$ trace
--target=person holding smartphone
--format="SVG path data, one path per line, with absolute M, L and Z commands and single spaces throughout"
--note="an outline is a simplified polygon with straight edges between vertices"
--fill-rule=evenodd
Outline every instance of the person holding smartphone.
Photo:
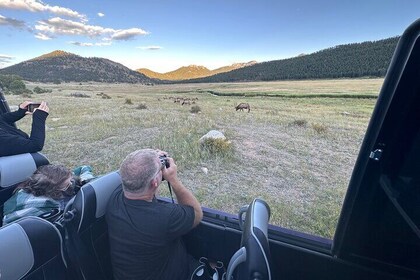
M 49 113 L 49 109 L 45 101 L 41 102 L 39 105 L 30 101 L 25 101 L 19 105 L 19 109 L 17 111 L 5 113 L 0 115 L 0 156 L 7 156 L 25 153 L 32 153 L 41 151 L 43 148 L 45 140 L 45 123 Z M 31 134 L 29 135 L 16 127 L 15 122 L 23 118 L 26 115 L 32 115 L 33 118 L 32 123 Z

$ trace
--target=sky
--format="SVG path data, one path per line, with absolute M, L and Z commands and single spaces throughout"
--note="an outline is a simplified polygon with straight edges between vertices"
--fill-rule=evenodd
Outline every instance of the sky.
M 401 35 L 410 24 L 420 18 L 420 0 L 251 0 L 67 0 L 56 1 L 21 0 L 0 0 L 0 69 L 56 50 L 60 50 L 86 57 L 101 57 L 120 63 L 131 69 L 147 68 L 160 73 L 164 73 L 175 70 L 182 66 L 195 65 L 205 66 L 211 70 L 236 63 L 255 61 L 260 62 L 283 59 L 313 52 L 343 44 L 373 41 Z

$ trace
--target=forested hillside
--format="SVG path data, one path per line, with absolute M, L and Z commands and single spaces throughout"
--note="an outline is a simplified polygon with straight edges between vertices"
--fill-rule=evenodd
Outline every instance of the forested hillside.
M 287 59 L 256 63 L 243 64 L 240 68 L 228 72 L 220 73 L 220 71 L 228 71 L 225 67 L 211 71 L 202 66 L 182 67 L 175 71 L 159 76 L 163 81 L 154 76 L 150 78 L 143 74 L 132 70 L 120 64 L 104 58 L 86 58 L 73 54 L 61 51 L 56 51 L 0 70 L 0 74 L 17 75 L 28 81 L 45 82 L 84 82 L 91 81 L 109 83 L 140 83 L 144 84 L 165 83 L 176 83 L 260 81 L 345 78 L 368 77 L 384 77 L 399 38 L 399 36 L 378 41 L 348 44 L 325 49 L 314 53 Z M 200 78 L 185 80 L 185 77 L 191 76 Z M 219 74 L 206 77 L 202 76 L 211 75 L 213 71 Z M 184 80 L 168 81 L 172 79 L 176 80 L 184 78 Z
M 0 70 L 0 74 L 10 74 L 17 75 L 28 81 L 45 82 L 85 82 L 90 81 L 110 83 L 141 83 L 145 84 L 157 82 L 149 78 L 142 74 L 132 70 L 120 64 L 107 59 L 94 57 L 92 58 L 87 58 L 61 51 L 55 51 L 53 52 Z
M 384 77 L 397 44 L 399 37 L 394 37 L 378 41 L 357 43 L 342 45 L 326 49 L 310 54 L 287 59 L 265 62 L 204 78 L 188 80 L 182 82 L 224 82 L 247 81 L 299 80 L 304 79 L 356 78 L 354 77 Z

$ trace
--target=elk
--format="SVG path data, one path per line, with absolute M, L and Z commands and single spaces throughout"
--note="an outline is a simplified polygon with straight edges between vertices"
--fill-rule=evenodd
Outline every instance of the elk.
M 243 109 L 248 109 L 248 114 L 250 111 L 250 105 L 247 103 L 242 103 L 238 104 L 235 108 L 237 112 L 239 110 L 243 111 Z

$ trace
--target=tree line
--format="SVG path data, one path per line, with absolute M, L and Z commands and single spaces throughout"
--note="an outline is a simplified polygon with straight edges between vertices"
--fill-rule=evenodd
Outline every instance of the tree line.
M 9 94 L 22 95 L 24 94 L 29 95 L 33 93 L 37 93 L 36 94 L 52 92 L 52 90 L 50 89 L 44 89 L 38 86 L 36 86 L 33 90 L 33 91 L 27 88 L 24 82 L 20 76 L 16 75 L 1 75 L 0 73 L 0 89 L 4 91 L 5 94 Z
M 120 64 L 103 58 L 85 58 L 72 54 L 29 60 L 0 70 L 0 74 L 17 75 L 28 81 L 61 83 L 62 82 L 85 82 L 92 81 L 108 83 L 141 83 L 146 84 L 163 83 L 232 82 L 318 79 L 354 78 L 361 77 L 384 77 L 397 44 L 399 37 L 394 37 L 382 40 L 341 45 L 329 48 L 310 54 L 302 55 L 287 59 L 264 62 L 241 68 L 232 71 L 201 78 L 177 81 L 163 81 L 155 79 L 151 79 Z M 13 88 L 22 87 L 21 81 L 16 80 Z
M 258 81 L 291 80 L 318 79 L 353 78 L 360 77 L 384 77 L 399 39 L 399 37 L 393 37 L 384 40 L 342 45 L 326 49 L 310 54 L 287 59 L 265 62 L 208 77 L 198 79 L 194 79 L 181 82 L 225 82 Z

